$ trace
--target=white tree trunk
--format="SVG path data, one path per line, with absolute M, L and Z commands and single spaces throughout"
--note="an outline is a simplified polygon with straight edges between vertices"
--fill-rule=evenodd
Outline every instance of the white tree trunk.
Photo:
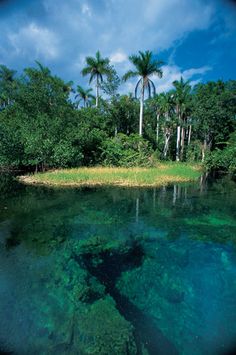
M 156 142 L 158 145 L 159 137 L 159 125 L 160 115 L 161 114 L 157 113 L 157 117 L 156 132 Z
M 167 129 L 166 128 L 165 137 L 165 141 L 163 153 L 164 158 L 166 159 L 169 147 L 170 133 L 170 131 L 169 133 Z
M 177 127 L 177 134 L 176 149 L 176 161 L 179 161 L 180 159 L 180 144 L 181 128 L 179 124 Z
M 139 125 L 139 135 L 142 136 L 143 116 L 144 99 L 144 83 L 142 78 L 141 98 L 140 96 L 140 110 Z
M 182 161 L 183 159 L 184 152 L 185 138 L 185 129 L 186 128 L 182 127 L 181 132 L 181 148 L 180 157 Z M 184 122 L 183 123 L 184 125 Z
M 191 139 L 191 137 L 192 125 L 189 126 L 188 137 L 188 145 L 190 145 Z
M 202 162 L 206 161 L 205 160 L 205 155 L 207 147 L 207 141 L 205 137 L 204 142 L 202 148 Z

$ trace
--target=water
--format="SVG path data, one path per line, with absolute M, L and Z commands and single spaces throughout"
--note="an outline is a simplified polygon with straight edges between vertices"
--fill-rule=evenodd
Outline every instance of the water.
M 39 187 L 25 187 L 13 181 L 11 177 L 2 175 L 0 180 L 0 353 L 25 354 L 95 354 L 104 355 L 141 354 L 145 355 L 172 354 L 227 354 L 233 351 L 236 340 L 236 187 L 232 181 L 222 180 L 206 184 L 180 185 L 157 189 L 124 189 L 120 188 L 98 189 L 51 189 Z

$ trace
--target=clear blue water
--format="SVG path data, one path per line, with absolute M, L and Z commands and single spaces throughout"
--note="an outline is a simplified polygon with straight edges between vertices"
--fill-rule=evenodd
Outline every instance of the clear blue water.
M 227 354 L 233 351 L 236 339 L 236 183 L 226 179 L 202 184 L 178 185 L 157 189 L 123 189 L 119 188 L 93 189 L 51 189 L 39 187 L 27 187 L 14 182 L 10 176 L 1 175 L 0 183 L 0 352 L 19 354 L 100 354 L 104 355 L 141 354 L 145 355 L 170 354 Z

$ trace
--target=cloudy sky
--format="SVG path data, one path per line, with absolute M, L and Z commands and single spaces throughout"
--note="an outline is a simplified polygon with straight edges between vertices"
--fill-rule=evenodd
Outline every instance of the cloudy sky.
M 61 76 L 64 80 L 72 80 L 76 84 L 87 85 L 87 79 L 81 77 L 80 72 L 84 64 L 84 60 L 87 55 L 94 55 L 98 48 L 104 56 L 108 56 L 121 76 L 131 67 L 127 56 L 141 50 L 151 50 L 157 57 L 165 62 L 163 69 L 163 78 L 155 80 L 159 91 L 170 90 L 172 82 L 182 76 L 194 83 L 220 79 L 236 79 L 236 1 L 230 0 L 98 0 L 0 0 L 0 63 L 4 64 L 21 72 L 25 66 L 33 66 L 36 59 L 50 68 L 54 74 Z M 123 86 L 122 91 L 131 91 L 133 87 L 132 82 Z

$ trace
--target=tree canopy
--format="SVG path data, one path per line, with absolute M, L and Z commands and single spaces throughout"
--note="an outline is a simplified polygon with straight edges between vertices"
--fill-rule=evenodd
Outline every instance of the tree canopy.
M 232 165 L 235 160 L 236 96 L 236 81 L 201 83 L 193 87 L 182 78 L 173 83 L 173 88 L 168 92 L 155 94 L 145 99 L 143 94 L 143 118 L 145 123 L 142 127 L 142 138 L 136 137 L 140 130 L 140 101 L 131 94 L 119 94 L 118 89 L 121 82 L 114 67 L 111 67 L 107 58 L 102 58 L 98 51 L 95 57 L 86 58 L 87 65 L 82 72 L 90 75 L 90 81 L 98 77 L 100 88 L 104 94 L 97 107 L 91 88 L 84 88 L 77 84 L 75 89 L 73 82 L 66 82 L 51 73 L 48 68 L 39 63 L 34 67 L 26 68 L 20 76 L 15 71 L 4 66 L 0 66 L 0 169 L 11 169 L 42 170 L 50 168 L 86 166 L 99 164 L 124 165 L 128 166 L 139 165 L 149 165 L 160 159 L 168 160 L 195 161 L 205 161 L 210 168 L 214 166 L 226 170 L 235 171 Z M 156 74 L 161 76 L 160 62 L 156 60 L 152 53 L 147 51 L 130 57 L 136 69 L 125 74 L 125 80 L 135 75 L 139 76 L 136 88 L 151 90 L 152 82 L 149 75 Z M 102 82 L 103 74 L 107 78 Z

